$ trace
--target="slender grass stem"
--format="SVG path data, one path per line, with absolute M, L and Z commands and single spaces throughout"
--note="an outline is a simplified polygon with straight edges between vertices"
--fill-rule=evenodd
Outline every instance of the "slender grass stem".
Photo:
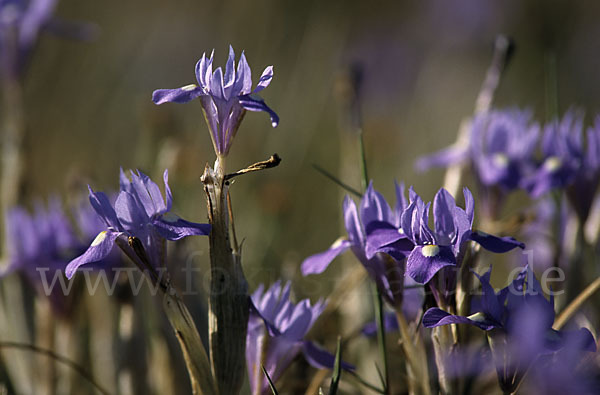
M 553 327 L 556 330 L 560 330 L 574 315 L 590 297 L 600 289 L 600 277 L 599 277 L 591 283 L 564 309 L 555 321 Z
M 32 352 L 46 356 L 72 369 L 87 381 L 103 395 L 110 395 L 110 393 L 99 384 L 94 379 L 86 370 L 75 362 L 50 350 L 38 347 L 34 345 L 8 341 L 0 342 L 0 349 L 3 348 L 7 349 L 9 348 L 23 350 Z

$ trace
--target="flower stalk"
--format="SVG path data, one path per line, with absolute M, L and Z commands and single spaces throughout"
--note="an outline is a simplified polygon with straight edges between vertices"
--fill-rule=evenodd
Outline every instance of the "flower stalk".
M 241 255 L 239 251 L 234 251 L 231 245 L 229 227 L 229 213 L 227 199 L 229 183 L 225 181 L 225 171 L 223 157 L 218 157 L 213 169 L 207 166 L 201 179 L 206 193 L 209 218 L 209 222 L 212 226 L 209 238 L 211 270 L 211 280 L 209 302 L 209 338 L 212 373 L 215 379 L 220 394 L 236 394 L 240 392 L 244 379 L 246 337 L 249 312 L 248 293 L 248 287 L 241 264 Z

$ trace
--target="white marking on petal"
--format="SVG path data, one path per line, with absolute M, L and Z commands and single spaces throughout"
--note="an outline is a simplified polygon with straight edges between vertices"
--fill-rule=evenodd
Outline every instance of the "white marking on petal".
M 181 218 L 177 216 L 177 215 L 170 212 L 166 212 L 161 218 L 165 221 L 170 223 L 174 223 L 178 221 Z
M 498 167 L 504 168 L 508 167 L 509 161 L 509 159 L 507 155 L 502 153 L 497 153 L 493 155 L 492 160 L 494 164 Z
M 101 231 L 92 242 L 91 245 L 93 247 L 97 246 L 102 243 L 105 239 L 107 235 L 107 231 Z
M 479 312 L 466 317 L 469 319 L 476 322 L 481 322 L 485 321 L 485 315 L 483 312 Z
M 197 85 L 193 84 L 191 84 L 180 88 L 181 90 L 186 91 L 191 91 L 195 89 L 196 89 Z
M 440 251 L 440 248 L 436 245 L 431 244 L 433 245 L 426 245 L 422 247 L 421 252 L 423 256 L 429 258 L 434 257 L 438 255 Z
M 345 240 L 346 242 L 347 238 L 343 236 L 334 241 L 334 242 L 331 246 L 332 249 L 340 247 Z
M 397 232 L 402 235 L 403 235 L 405 234 L 402 228 L 398 228 Z
M 551 156 L 545 160 L 543 165 L 544 169 L 545 169 L 550 172 L 554 172 L 558 170 L 562 165 L 562 161 L 559 157 L 553 156 Z

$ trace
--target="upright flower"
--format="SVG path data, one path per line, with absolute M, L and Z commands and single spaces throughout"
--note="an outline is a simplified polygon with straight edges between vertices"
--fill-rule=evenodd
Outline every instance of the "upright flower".
M 524 248 L 524 244 L 510 237 L 498 237 L 472 229 L 474 216 L 474 200 L 470 191 L 464 187 L 465 209 L 458 207 L 449 192 L 442 188 L 436 193 L 433 204 L 434 224 L 434 230 L 429 228 L 429 210 L 431 203 L 425 204 L 421 198 L 411 189 L 410 196 L 410 203 L 402 215 L 401 222 L 403 231 L 406 236 L 414 245 L 407 259 L 407 274 L 419 283 L 426 284 L 441 269 L 447 266 L 460 266 L 466 243 L 470 241 L 475 241 L 487 250 L 498 253 L 504 253 L 517 247 Z
M 237 68 L 237 74 L 235 68 L 235 54 L 233 49 L 230 45 L 228 61 L 224 73 L 220 66 L 213 72 L 213 59 L 214 51 L 208 59 L 205 53 L 196 65 L 196 74 L 197 84 L 192 84 L 176 89 L 160 89 L 153 92 L 153 100 L 155 104 L 162 104 L 166 102 L 185 103 L 194 99 L 199 98 L 209 127 L 213 144 L 216 154 L 220 157 L 227 156 L 232 143 L 246 110 L 253 111 L 265 111 L 270 115 L 272 126 L 277 127 L 280 118 L 274 113 L 257 94 L 269 85 L 273 76 L 273 67 L 269 66 L 264 70 L 254 90 L 252 88 L 251 70 L 248 64 L 244 52 L 240 57 Z
M 522 187 L 522 181 L 534 168 L 533 154 L 536 147 L 539 131 L 539 126 L 531 121 L 531 112 L 514 109 L 492 111 L 478 115 L 472 120 L 469 145 L 462 147 L 452 146 L 432 155 L 418 159 L 417 168 L 425 170 L 433 166 L 446 166 L 463 161 L 469 161 L 481 184 L 487 187 L 499 186 L 503 191 L 509 191 Z
M 90 202 L 97 214 L 104 222 L 106 229 L 98 234 L 89 247 L 83 254 L 70 262 L 66 269 L 67 277 L 71 278 L 80 266 L 89 263 L 99 261 L 108 255 L 117 239 L 122 239 L 126 246 L 129 237 L 135 237 L 141 241 L 147 263 L 156 269 L 164 264 L 164 240 L 178 240 L 186 236 L 199 235 L 208 235 L 211 225 L 188 222 L 171 213 L 172 203 L 172 195 L 168 183 L 168 170 L 164 171 L 164 179 L 166 198 L 166 203 L 157 185 L 147 176 L 141 172 L 131 172 L 130 180 L 121 169 L 120 192 L 113 206 L 105 194 L 101 192 L 95 192 L 89 187 Z
M 374 189 L 371 182 L 361 201 L 360 208 L 360 215 L 355 203 L 350 197 L 346 196 L 343 205 L 344 218 L 347 236 L 340 238 L 332 244 L 328 250 L 314 255 L 304 260 L 301 267 L 303 275 L 316 274 L 323 272 L 335 257 L 347 250 L 351 249 L 355 256 L 360 261 L 379 288 L 383 296 L 394 306 L 400 302 L 402 297 L 404 278 L 404 264 L 403 260 L 413 245 L 406 237 L 400 226 L 400 218 L 403 211 L 406 207 L 406 202 L 403 185 L 396 185 L 397 204 L 392 210 L 382 195 Z
M 307 298 L 294 305 L 289 299 L 290 295 L 290 285 L 288 281 L 283 287 L 278 280 L 266 292 L 262 284 L 251 296 L 252 301 L 247 336 L 246 359 L 251 390 L 254 395 L 267 393 L 270 389 L 261 369 L 261 363 L 265 368 L 274 382 L 280 377 L 298 354 L 302 352 L 309 363 L 313 366 L 320 369 L 333 367 L 335 357 L 304 338 L 326 306 L 326 302 L 319 300 L 313 306 Z M 353 369 L 351 365 L 344 364 L 345 369 Z

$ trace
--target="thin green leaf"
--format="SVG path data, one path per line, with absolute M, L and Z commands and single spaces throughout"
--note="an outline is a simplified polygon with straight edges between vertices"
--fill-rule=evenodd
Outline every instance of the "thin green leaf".
M 344 189 L 348 192 L 360 198 L 362 195 L 360 192 L 340 180 L 335 176 L 316 164 L 312 164 L 313 168 L 332 181 Z
M 278 392 L 268 373 L 262 364 L 261 363 L 261 368 L 268 381 L 269 385 L 273 395 L 278 395 Z
M 342 337 L 338 336 L 337 343 L 337 347 L 332 378 L 330 387 L 329 391 L 329 395 L 336 395 L 340 379 L 341 379 L 341 365 L 342 351 L 341 338 Z

